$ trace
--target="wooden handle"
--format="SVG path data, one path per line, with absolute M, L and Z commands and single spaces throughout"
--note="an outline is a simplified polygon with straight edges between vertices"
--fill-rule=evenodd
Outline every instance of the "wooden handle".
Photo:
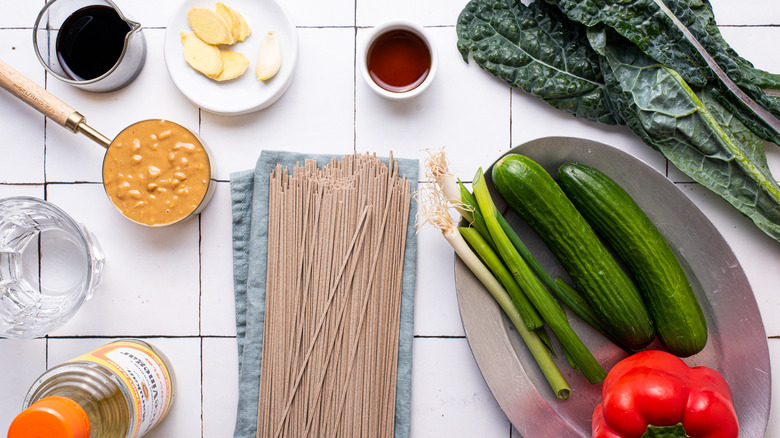
M 78 123 L 83 117 L 71 107 L 43 88 L 11 67 L 0 59 L 0 86 L 44 115 L 60 125 L 69 129 L 74 132 L 77 132 Z

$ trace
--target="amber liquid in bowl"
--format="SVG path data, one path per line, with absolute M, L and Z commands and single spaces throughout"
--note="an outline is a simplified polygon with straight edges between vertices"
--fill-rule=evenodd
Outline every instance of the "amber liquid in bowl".
M 414 89 L 424 82 L 431 69 L 431 53 L 430 49 L 424 40 L 414 32 L 403 29 L 394 29 L 379 35 L 373 42 L 369 48 L 366 61 L 369 74 L 373 81 L 382 88 L 392 92 L 403 93 Z

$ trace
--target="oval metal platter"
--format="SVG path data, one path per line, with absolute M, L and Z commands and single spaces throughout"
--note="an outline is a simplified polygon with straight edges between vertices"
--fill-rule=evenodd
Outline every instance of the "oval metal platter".
M 699 209 L 671 182 L 653 168 L 621 150 L 593 141 L 575 138 L 552 137 L 534 140 L 510 150 L 534 159 L 556 178 L 560 164 L 573 161 L 596 167 L 622 186 L 648 215 L 668 241 L 685 268 L 704 310 L 708 322 L 709 338 L 704 351 L 684 360 L 690 366 L 707 365 L 720 371 L 731 386 L 740 423 L 742 438 L 759 438 L 765 435 L 770 410 L 771 380 L 768 347 L 761 316 L 747 278 L 733 252 L 718 231 Z M 592 385 L 569 366 L 557 345 L 557 362 L 572 390 L 571 398 L 565 401 L 557 400 L 520 337 L 489 294 L 461 261 L 456 257 L 455 271 L 458 301 L 466 336 L 479 368 L 495 398 L 515 428 L 526 438 L 563 437 L 591 437 L 591 414 L 601 398 L 601 384 Z M 497 205 L 527 245 L 551 275 L 569 280 L 568 276 L 540 239 L 511 212 L 494 190 L 488 169 L 485 174 Z M 612 344 L 574 315 L 570 315 L 571 324 L 600 363 L 608 370 L 628 354 Z M 661 348 L 656 340 L 649 348 Z

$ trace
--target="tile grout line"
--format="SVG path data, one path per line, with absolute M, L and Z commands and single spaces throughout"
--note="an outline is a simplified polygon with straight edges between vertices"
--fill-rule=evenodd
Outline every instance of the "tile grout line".
M 43 196 L 44 200 L 48 200 L 48 186 L 47 163 L 47 135 L 48 119 L 44 114 L 43 119 L 43 164 Z M 48 91 L 48 73 L 44 68 L 44 89 Z
M 514 143 L 513 138 L 513 106 L 512 108 L 513 102 L 513 95 L 512 88 L 508 86 L 509 96 L 509 149 L 513 148 Z
M 358 63 L 357 60 L 358 52 L 357 48 L 358 40 L 357 36 L 358 32 L 357 21 L 357 0 L 354 0 L 353 13 L 353 68 L 353 153 L 357 154 L 357 67 Z
M 202 288 L 203 268 L 202 230 L 202 213 L 198 213 L 198 219 L 198 332 L 199 336 L 202 336 L 202 296 L 203 292 Z M 198 106 L 198 137 L 202 136 L 202 109 Z
M 153 335 L 149 334 L 145 335 L 131 334 L 112 334 L 110 335 L 49 335 L 36 339 L 59 340 L 92 339 L 118 339 L 125 338 L 148 339 L 235 339 L 237 335 L 200 335 L 196 334 L 186 335 Z
M 200 412 L 201 434 L 201 438 L 205 438 L 205 425 L 204 421 L 205 413 L 204 404 L 205 400 L 204 393 L 204 367 L 203 362 L 204 341 L 202 335 L 200 338 L 200 378 L 201 382 L 200 395 Z
M 43 170 L 43 199 L 48 201 L 48 191 L 47 160 L 47 130 L 48 120 L 44 115 L 43 120 L 43 164 L 42 162 Z M 49 370 L 49 336 L 45 335 L 45 369 Z M 44 89 L 48 90 L 48 73 L 44 68 Z
M 204 410 L 204 369 L 202 317 L 203 281 L 203 262 L 202 239 L 202 212 L 197 216 L 198 220 L 198 333 L 200 349 L 199 353 L 200 355 L 200 422 L 201 438 L 205 437 Z M 198 106 L 198 136 L 202 136 L 202 109 Z

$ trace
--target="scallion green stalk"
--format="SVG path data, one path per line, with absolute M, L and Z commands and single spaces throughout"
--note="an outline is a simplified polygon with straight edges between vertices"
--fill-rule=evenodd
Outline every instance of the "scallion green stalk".
M 485 221 L 478 207 L 477 202 L 472 193 L 467 189 L 463 183 L 459 181 L 460 195 L 460 201 L 465 205 L 464 209 L 470 214 L 467 216 L 463 214 L 462 215 L 483 237 L 489 244 L 495 250 L 495 244 L 492 239 L 487 228 Z
M 565 314 L 559 304 L 548 291 L 520 255 L 502 229 L 497 217 L 498 213 L 487 187 L 481 169 L 477 173 L 473 183 L 473 191 L 479 207 L 501 258 L 544 320 L 558 339 L 564 349 L 584 375 L 591 383 L 597 383 L 605 378 L 606 372 L 585 346 L 569 324 Z
M 456 231 L 442 231 L 444 236 L 464 263 L 488 290 L 515 327 L 534 358 L 558 399 L 565 400 L 569 398 L 571 390 L 544 344 L 536 334 L 526 328 L 520 314 L 509 295 L 501 285 L 470 249 L 461 235 Z
M 473 197 L 461 182 L 457 181 L 449 170 L 448 162 L 444 151 L 441 149 L 437 151 L 427 150 L 429 156 L 425 163 L 425 169 L 426 177 L 434 182 L 438 191 L 461 215 L 467 221 L 477 228 L 490 247 L 495 248 L 484 221 Z M 508 291 L 529 329 L 534 330 L 542 327 L 543 322 L 540 316 L 511 275 L 507 277 L 501 272 L 499 277 L 500 281 Z M 496 269 L 501 269 L 495 264 L 489 266 L 492 272 L 496 273 Z M 462 199 L 463 195 L 467 199 Z
M 495 252 L 490 247 L 479 231 L 474 228 L 466 227 L 458 227 L 459 232 L 482 261 L 499 281 L 510 296 L 516 307 L 521 314 L 523 320 L 526 326 L 529 330 L 535 330 L 543 326 L 544 323 L 532 304 L 528 299 L 512 275 Z
M 472 250 L 457 229 L 447 209 L 447 202 L 442 193 L 434 190 L 428 193 L 428 199 L 421 197 L 421 193 L 415 196 L 420 208 L 420 217 L 422 221 L 417 224 L 418 228 L 425 223 L 430 223 L 440 230 L 442 234 L 458 256 L 489 292 L 510 320 L 528 348 L 557 398 L 564 401 L 570 397 L 571 390 L 544 344 L 536 333 L 528 330 L 518 310 L 509 294 L 500 283 Z

